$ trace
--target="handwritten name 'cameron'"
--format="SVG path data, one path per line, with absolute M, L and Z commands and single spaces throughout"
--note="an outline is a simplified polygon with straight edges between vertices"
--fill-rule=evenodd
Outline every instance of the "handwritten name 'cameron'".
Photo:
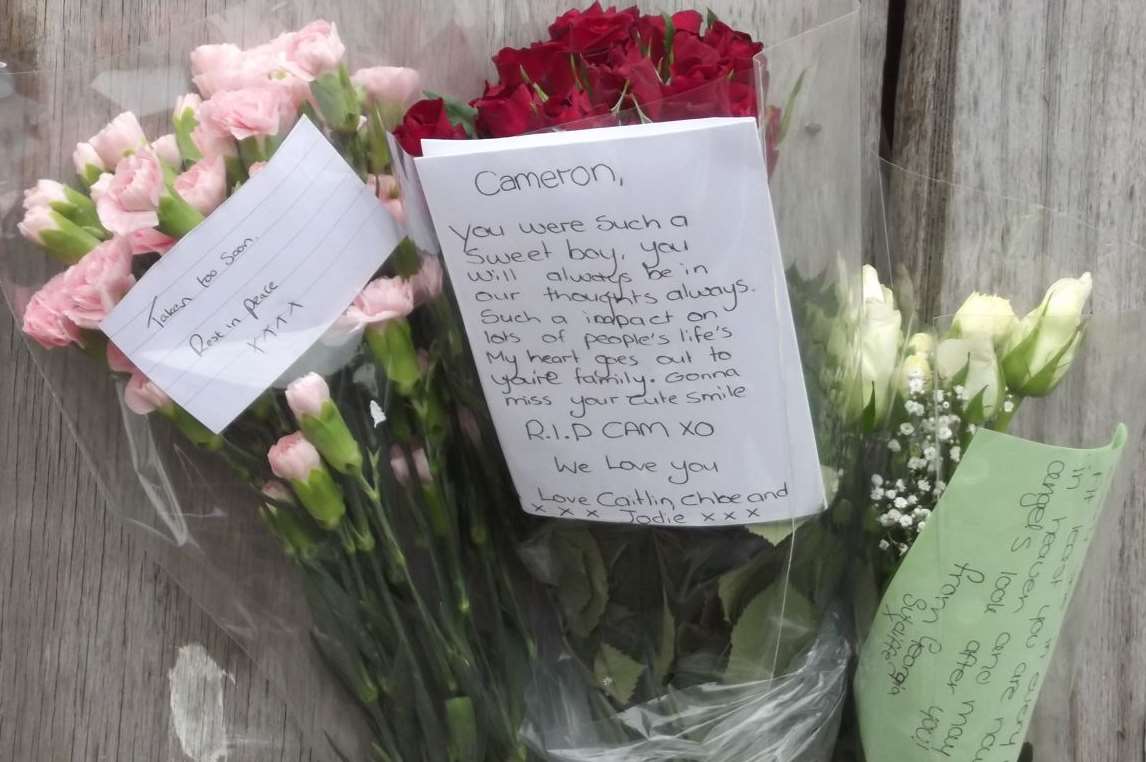
M 600 162 L 590 166 L 582 165 L 566 168 L 557 168 L 538 171 L 523 171 L 511 174 L 499 174 L 490 170 L 482 170 L 476 173 L 473 180 L 474 187 L 482 196 L 494 196 L 504 193 L 524 191 L 554 190 L 569 185 L 584 187 L 600 183 L 611 183 L 623 187 L 623 179 L 608 163 Z

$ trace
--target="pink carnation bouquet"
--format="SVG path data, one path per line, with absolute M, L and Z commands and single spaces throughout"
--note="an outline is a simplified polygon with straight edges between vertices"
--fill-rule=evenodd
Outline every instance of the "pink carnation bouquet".
M 249 487 L 252 506 L 301 572 L 314 620 L 314 641 L 331 668 L 357 699 L 371 727 L 373 759 L 525 759 L 517 733 L 523 711 L 521 674 L 533 651 L 514 587 L 512 537 L 512 493 L 495 446 L 484 447 L 479 400 L 465 401 L 472 380 L 459 326 L 443 289 L 442 265 L 404 240 L 331 328 L 277 383 L 218 435 L 198 421 L 145 375 L 99 330 L 102 322 L 151 267 L 264 166 L 302 115 L 318 126 L 400 226 L 405 219 L 402 192 L 391 172 L 386 134 L 420 95 L 419 73 L 409 68 L 377 67 L 350 72 L 335 24 L 319 20 L 249 50 L 230 44 L 201 45 L 190 54 L 194 90 L 176 100 L 168 134 L 147 134 L 134 113 L 124 112 L 74 149 L 75 184 L 43 179 L 25 192 L 20 233 L 60 262 L 61 270 L 28 299 L 23 314 L 23 332 L 47 350 L 74 347 L 101 358 L 120 381 L 125 408 L 174 429 L 194 445 L 226 461 Z

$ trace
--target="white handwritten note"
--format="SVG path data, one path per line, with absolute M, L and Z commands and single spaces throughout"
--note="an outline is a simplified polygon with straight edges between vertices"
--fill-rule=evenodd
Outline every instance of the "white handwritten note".
M 426 141 L 417 168 L 459 302 L 493 418 L 525 510 L 536 515 L 642 524 L 709 526 L 766 522 L 808 515 L 822 509 L 823 487 L 756 124 L 753 119 L 709 119 L 476 141 Z
M 157 262 L 100 326 L 107 335 L 156 385 L 211 430 L 219 433 L 324 333 L 353 299 L 402 238 L 392 218 L 317 128 L 303 117 L 264 168 Z

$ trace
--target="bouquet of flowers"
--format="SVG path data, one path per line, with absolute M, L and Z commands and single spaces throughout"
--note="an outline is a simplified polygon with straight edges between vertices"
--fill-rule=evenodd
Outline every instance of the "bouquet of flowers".
M 75 148 L 75 181 L 41 180 L 25 192 L 18 229 L 48 257 L 13 251 L 34 290 L 6 289 L 25 332 L 66 375 L 86 374 L 94 360 L 113 374 L 122 399 L 132 469 L 154 507 L 149 523 L 196 552 L 189 577 L 212 572 L 204 519 L 217 520 L 218 555 L 228 557 L 223 583 L 280 596 L 277 578 L 253 585 L 241 576 L 268 536 L 280 548 L 299 578 L 309 617 L 274 616 L 283 631 L 308 623 L 311 641 L 367 718 L 369 751 L 338 749 L 346 757 L 378 760 L 825 758 L 834 735 L 845 691 L 850 643 L 837 604 L 847 539 L 855 536 L 859 426 L 842 416 L 839 375 L 820 318 L 842 302 L 839 289 L 788 270 L 828 492 L 827 511 L 812 520 L 709 530 L 680 530 L 532 520 L 521 512 L 497 445 L 440 259 L 412 234 L 378 256 L 379 265 L 342 316 L 279 378 L 222 430 L 205 425 L 149 378 L 100 328 L 112 312 L 178 246 L 273 167 L 294 126 L 314 125 L 398 225 L 425 230 L 425 210 L 403 162 L 427 138 L 508 137 L 526 132 L 720 116 L 757 116 L 771 173 L 805 80 L 787 80 L 785 107 L 767 104 L 770 80 L 762 45 L 710 14 L 649 15 L 594 6 L 560 15 L 546 41 L 495 55 L 498 79 L 468 105 L 422 91 L 418 72 L 395 67 L 346 68 L 346 48 L 333 24 L 319 21 L 256 46 L 204 45 L 191 52 L 194 90 L 177 99 L 166 127 L 124 112 Z M 236 601 L 224 624 L 246 643 L 262 637 L 246 600 Z M 213 490 L 228 490 L 225 499 L 196 513 L 184 507 L 188 494 L 205 503 Z M 62 395 L 82 406 L 106 404 L 89 390 Z M 242 528 L 248 513 L 261 524 L 258 538 Z M 113 438 L 97 423 L 91 442 Z
M 849 646 L 833 605 L 843 569 L 845 538 L 855 529 L 848 506 L 858 472 L 858 426 L 846 426 L 827 389 L 839 382 L 821 368 L 822 351 L 804 331 L 801 342 L 830 493 L 830 507 L 822 519 L 721 529 L 664 529 L 546 520 L 523 541 L 520 553 L 537 580 L 548 586 L 562 615 L 560 644 L 546 653 L 552 638 L 541 642 L 547 674 L 532 687 L 527 735 L 535 747 L 558 759 L 647 759 L 665 756 L 701 759 L 820 758 L 830 749 L 844 692 Z M 785 106 L 766 105 L 770 82 L 763 45 L 709 13 L 642 14 L 635 8 L 607 10 L 596 4 L 560 15 L 550 26 L 548 38 L 523 47 L 502 49 L 492 58 L 499 78 L 466 104 L 434 96 L 413 104 L 394 134 L 407 154 L 422 155 L 421 140 L 510 137 L 527 133 L 720 116 L 757 116 L 772 171 L 804 78 L 790 82 Z M 803 281 L 793 267 L 788 286 L 797 309 L 835 293 L 822 276 Z M 560 658 L 568 649 L 577 659 Z
M 416 70 L 376 66 L 349 73 L 336 26 L 320 20 L 246 51 L 229 44 L 200 46 L 190 56 L 196 92 L 180 98 L 173 109 L 171 133 L 149 140 L 134 114 L 126 111 L 75 149 L 76 184 L 44 179 L 25 192 L 20 232 L 65 267 L 30 297 L 23 311 L 23 331 L 46 349 L 76 348 L 100 358 L 122 382 L 124 404 L 131 413 L 174 427 L 192 444 L 224 460 L 249 487 L 247 499 L 300 572 L 311 609 L 314 644 L 369 717 L 372 759 L 524 759 L 517 731 L 523 715 L 523 678 L 533 650 L 512 543 L 514 519 L 502 465 L 484 445 L 475 413 L 459 408 L 455 385 L 467 377 L 461 337 L 442 292 L 442 266 L 403 241 L 330 330 L 275 384 L 221 433 L 215 433 L 173 401 L 100 332 L 100 323 L 161 257 L 266 166 L 297 119 L 310 118 L 399 223 L 404 214 L 389 164 L 386 135 L 421 88 Z
M 942 757 L 1010 761 L 1033 758 L 1054 758 L 1054 748 L 1027 734 L 1048 674 L 1074 669 L 1072 650 L 1056 649 L 1062 632 L 1086 626 L 1085 596 L 1074 596 L 1091 543 L 1101 534 L 1103 505 L 1117 488 L 1118 465 L 1129 432 L 1140 431 L 1140 418 L 1127 402 L 1141 392 L 1134 360 L 1113 349 L 1142 332 L 1141 313 L 1087 314 L 1092 292 L 1103 284 L 1089 273 L 1055 279 L 1025 314 L 1017 314 L 1010 297 L 972 291 L 948 317 L 920 320 L 915 285 L 902 267 L 891 289 L 869 265 L 863 272 L 859 384 L 849 406 L 859 417 L 867 434 L 867 480 L 863 514 L 866 540 L 853 591 L 863 641 L 854 686 L 860 740 L 867 759 L 923 760 Z M 1055 213 L 951 186 L 952 208 L 986 208 L 984 240 L 1008 241 L 1007 258 L 981 257 L 983 268 L 1051 269 L 1078 264 L 1080 245 L 1092 246 L 1099 233 Z M 1059 723 L 1063 704 L 1043 704 L 1049 723 Z M 1105 445 L 1075 450 L 1082 439 Z M 1026 290 L 1030 279 L 1024 275 L 1014 288 Z M 919 180 L 902 172 L 904 184 Z M 1028 235 L 1037 226 L 1046 237 Z

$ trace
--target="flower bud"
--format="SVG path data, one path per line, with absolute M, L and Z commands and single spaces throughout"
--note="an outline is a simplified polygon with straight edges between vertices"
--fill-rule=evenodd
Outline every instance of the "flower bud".
M 947 339 L 939 343 L 936 352 L 936 370 L 945 384 L 954 386 L 961 385 L 966 389 L 966 401 L 965 414 L 969 423 L 981 423 L 994 417 L 1005 392 L 1005 387 L 999 363 L 991 340 L 985 333 L 965 338 Z
M 100 225 L 93 201 L 87 195 L 54 180 L 40 179 L 34 187 L 24 190 L 23 206 L 26 212 L 38 207 L 44 207 L 59 213 L 96 237 L 102 237 L 104 231 Z
M 274 474 L 290 483 L 309 514 L 324 528 L 330 530 L 337 527 L 346 511 L 346 507 L 341 493 L 330 472 L 323 463 L 318 451 L 299 431 L 281 438 L 268 452 L 268 461 Z
M 863 269 L 863 309 L 860 331 L 860 375 L 861 389 L 853 397 L 851 418 L 862 420 L 865 428 L 869 429 L 883 419 L 889 410 L 892 398 L 894 377 L 898 369 L 902 318 L 895 306 L 893 293 L 880 283 L 875 269 L 865 265 Z
M 306 438 L 336 471 L 345 474 L 353 474 L 361 471 L 362 457 L 357 441 L 349 429 L 338 408 L 331 398 L 327 383 L 319 374 L 311 372 L 297 379 L 288 386 L 285 393 L 288 403 Z
M 907 341 L 906 348 L 909 355 L 917 355 L 930 356 L 935 351 L 935 340 L 931 333 L 919 332 L 912 335 Z
M 395 319 L 368 326 L 366 330 L 366 340 L 376 363 L 381 367 L 390 381 L 395 384 L 400 394 L 409 396 L 422 376 L 422 370 L 412 337 L 410 325 L 405 319 Z
M 1020 396 L 1043 396 L 1049 393 L 1061 380 L 1069 368 L 1082 338 L 1082 313 L 1092 289 L 1092 276 L 1087 272 L 1079 278 L 1063 278 L 1052 284 L 1046 293 L 1041 304 L 1022 319 L 1012 333 L 1003 356 L 1003 367 L 1010 390 Z
M 129 410 L 138 415 L 147 415 L 160 410 L 169 412 L 174 404 L 168 395 L 140 372 L 134 371 L 124 390 L 124 401 Z
M 995 295 L 989 295 L 973 292 L 958 309 L 954 317 L 952 327 L 954 336 L 958 337 L 987 336 L 995 346 L 1000 346 L 1006 341 L 1017 322 L 1017 318 L 1009 300 Z
M 175 169 L 180 169 L 182 162 L 182 157 L 178 145 L 177 140 L 174 134 L 166 134 L 157 139 L 150 144 L 151 149 L 164 164 Z
M 283 545 L 284 550 L 288 557 L 305 562 L 313 560 L 317 553 L 317 540 L 307 526 L 293 510 L 287 507 L 297 505 L 293 493 L 279 481 L 268 481 L 261 490 L 263 495 L 269 500 L 260 508 L 260 515 Z
M 901 369 L 899 383 L 899 392 L 906 398 L 927 391 L 931 385 L 932 372 L 930 362 L 927 356 L 922 354 L 913 354 L 904 359 Z
M 77 175 L 89 186 L 98 179 L 100 175 L 109 169 L 100 157 L 99 154 L 90 142 L 78 143 L 73 154 L 73 160 Z
M 100 240 L 59 212 L 47 206 L 32 206 L 17 227 L 20 233 L 27 239 L 38 244 L 62 261 L 68 264 L 75 264 L 86 254 L 100 244 Z
M 357 70 L 350 80 L 364 91 L 367 102 L 379 108 L 385 128 L 392 129 L 399 124 L 408 106 L 419 98 L 421 91 L 420 74 L 412 68 L 379 66 Z

